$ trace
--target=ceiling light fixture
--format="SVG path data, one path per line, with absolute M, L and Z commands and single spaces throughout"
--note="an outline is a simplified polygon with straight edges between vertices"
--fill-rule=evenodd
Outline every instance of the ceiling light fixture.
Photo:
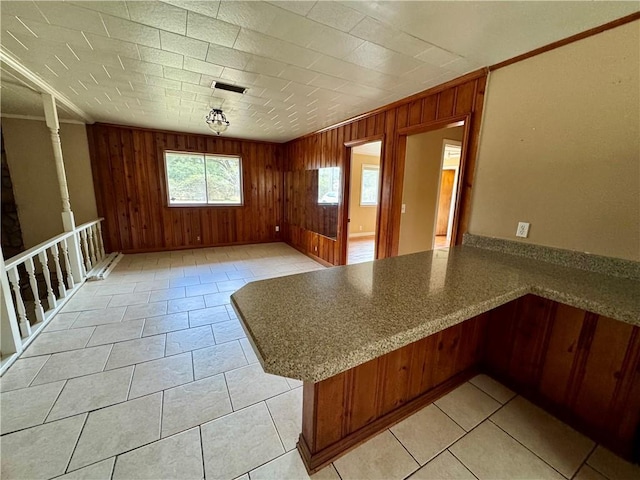
M 213 108 L 211 110 L 205 118 L 205 120 L 208 126 L 215 134 L 219 135 L 227 130 L 227 129 L 230 124 L 226 117 L 221 109 Z

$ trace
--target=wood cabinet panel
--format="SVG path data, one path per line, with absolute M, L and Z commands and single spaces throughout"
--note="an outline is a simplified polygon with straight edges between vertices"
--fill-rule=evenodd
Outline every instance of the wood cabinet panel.
M 304 388 L 302 433 L 298 447 L 309 470 L 319 469 L 353 447 L 440 397 L 478 372 L 485 371 L 580 431 L 627 458 L 640 458 L 640 328 L 532 295 L 528 295 L 315 384 L 305 383 Z
M 518 390 L 524 392 L 537 389 L 545 353 L 545 344 L 548 339 L 551 318 L 554 302 L 531 295 L 528 295 L 517 300 L 515 323 L 511 339 L 512 351 L 507 374 L 518 383 Z
M 315 448 L 320 450 L 336 442 L 342 438 L 345 412 L 344 408 L 345 404 L 344 401 L 347 391 L 345 389 L 346 373 L 342 373 L 316 384 L 316 390 L 315 395 L 316 401 L 315 414 L 324 421 L 316 423 L 315 434 Z
M 612 423 L 617 423 L 615 408 L 615 398 L 625 377 L 630 374 L 627 362 L 627 357 L 631 338 L 634 332 L 634 326 L 605 317 L 600 317 L 589 343 L 584 346 L 586 359 L 583 369 L 582 379 L 576 386 L 571 408 L 580 419 L 598 428 L 603 428 L 608 430 Z
M 578 345 L 585 318 L 586 311 L 558 303 L 546 350 L 545 360 L 541 371 L 539 384 L 540 394 L 549 401 L 559 404 L 564 404 L 570 401 L 568 397 L 575 373 L 574 365 L 578 354 Z
M 315 384 L 305 383 L 303 393 L 303 420 L 302 433 L 298 447 L 308 467 L 313 471 L 333 460 L 335 456 L 365 440 L 380 430 L 393 424 L 449 391 L 476 373 L 476 365 L 481 359 L 479 355 L 483 338 L 485 319 L 480 316 L 394 351 Z M 462 353 L 461 349 L 468 349 L 470 353 Z M 434 361 L 440 366 L 434 369 Z
M 640 328 L 629 324 L 529 295 L 496 309 L 490 313 L 487 328 L 483 368 L 498 379 L 521 394 L 550 411 L 564 421 L 623 456 L 640 458 L 636 442 L 640 441 L 640 389 L 637 384 L 640 380 Z
M 241 243 L 254 243 L 280 240 L 282 234 L 274 230 L 276 225 L 282 226 L 283 206 L 282 145 L 184 133 L 159 131 L 130 127 L 95 124 L 88 127 L 93 176 L 99 215 L 105 217 L 103 235 L 107 251 L 139 252 Z M 168 207 L 167 201 L 163 153 L 165 149 L 218 154 L 240 155 L 242 159 L 244 205 L 232 207 Z

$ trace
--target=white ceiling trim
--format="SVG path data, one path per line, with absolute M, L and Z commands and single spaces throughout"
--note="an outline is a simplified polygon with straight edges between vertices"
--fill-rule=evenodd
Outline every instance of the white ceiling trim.
M 10 54 L 0 45 L 0 61 L 5 64 L 34 85 L 40 92 L 50 94 L 68 110 L 77 115 L 87 123 L 94 123 L 93 118 L 77 106 L 67 97 L 54 88 L 22 64 Z M 73 123 L 70 120 L 65 123 Z M 18 118 L 16 115 L 14 118 Z M 6 114 L 5 116 L 9 118 Z
M 0 118 L 20 119 L 25 120 L 40 121 L 45 122 L 46 120 L 44 116 L 25 115 L 0 113 Z M 59 123 L 72 124 L 77 124 L 84 125 L 86 122 L 71 119 L 59 118 Z

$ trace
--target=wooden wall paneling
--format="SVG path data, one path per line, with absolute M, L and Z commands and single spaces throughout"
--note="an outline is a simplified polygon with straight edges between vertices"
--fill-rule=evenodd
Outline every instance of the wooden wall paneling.
M 380 378 L 379 372 L 380 364 L 379 359 L 374 359 L 350 370 L 349 387 L 349 393 L 347 405 L 347 422 L 345 433 L 349 434 L 356 431 L 372 421 L 378 416 L 379 408 L 378 385 L 370 380 Z
M 454 110 L 456 93 L 457 87 L 447 89 L 439 93 L 438 114 L 438 119 L 442 119 L 450 117 L 454 115 Z
M 99 205 L 99 214 L 106 219 L 104 233 L 105 241 L 110 249 L 131 252 L 149 251 L 240 243 L 252 243 L 278 240 L 281 236 L 275 230 L 275 225 L 281 220 L 284 199 L 281 194 L 283 178 L 281 171 L 283 164 L 278 155 L 281 147 L 275 144 L 153 130 L 140 128 L 96 124 L 89 127 L 94 184 Z M 245 205 L 238 207 L 167 207 L 167 200 L 163 153 L 165 149 L 231 155 L 242 154 Z
M 409 104 L 409 112 L 408 125 L 416 125 L 422 123 L 422 99 L 417 99 Z
M 577 389 L 571 408 L 574 413 L 584 421 L 603 429 L 607 430 L 618 423 L 612 403 L 625 375 L 625 361 L 628 357 L 631 337 L 634 332 L 634 326 L 605 317 L 600 317 L 590 343 L 584 347 L 588 352 L 581 382 Z
M 382 149 L 382 153 L 380 170 L 381 174 L 380 197 L 380 203 L 378 207 L 378 218 L 376 226 L 377 233 L 376 258 L 384 258 L 391 255 L 389 248 L 391 244 L 388 225 L 390 225 L 393 217 L 390 208 L 393 198 L 393 183 L 389 179 L 395 178 L 395 162 L 392 160 L 395 155 L 397 140 L 395 135 L 397 118 L 395 109 L 385 113 L 384 136 L 384 143 Z
M 475 154 L 484 89 L 486 71 L 482 70 L 391 105 L 315 133 L 287 142 L 285 150 L 284 171 L 292 171 L 316 168 L 319 157 L 333 156 L 334 165 L 344 168 L 348 159 L 341 158 L 340 147 L 345 143 L 364 139 L 370 136 L 385 133 L 384 147 L 381 162 L 382 181 L 377 230 L 377 259 L 397 254 L 397 236 L 401 206 L 402 192 L 398 182 L 402 180 L 403 172 L 397 166 L 404 158 L 404 150 L 396 145 L 399 131 L 409 126 L 419 129 L 426 128 L 436 120 L 452 118 L 456 115 L 468 118 L 468 140 L 465 145 L 467 166 L 461 183 L 459 214 L 459 228 L 456 237 L 457 244 L 461 242 L 462 234 L 466 232 L 470 214 L 472 181 L 475 168 Z M 339 239 L 333 246 L 319 253 L 323 260 L 335 264 L 346 263 L 344 240 Z M 292 236 L 288 232 L 282 239 L 293 244 Z M 346 208 L 342 205 L 339 217 Z M 342 134 L 342 141 L 337 139 Z M 313 250 L 305 253 L 314 254 Z
M 350 185 L 351 157 L 347 154 L 347 150 L 344 146 L 345 140 L 345 129 L 339 128 L 332 131 L 335 133 L 335 139 L 333 143 L 334 147 L 334 154 L 337 159 L 337 164 L 342 166 L 342 172 L 344 172 L 345 178 L 343 182 L 344 185 Z M 349 216 L 349 193 L 350 189 L 343 189 L 343 196 L 342 201 L 346 208 L 339 208 L 337 214 L 338 232 L 337 239 L 343 238 L 342 235 L 348 235 L 348 225 L 347 220 Z M 343 242 L 336 240 L 333 244 L 334 256 L 331 263 L 342 264 L 347 264 L 347 242 Z
M 396 160 L 394 163 L 393 175 L 390 187 L 392 190 L 391 201 L 387 207 L 389 211 L 389 221 L 387 229 L 387 252 L 388 256 L 394 256 L 398 254 L 401 217 L 401 209 L 403 194 L 403 189 L 405 166 L 405 162 L 407 143 L 407 135 L 399 136 L 395 135 L 396 145 Z
M 378 114 L 372 117 L 372 125 L 373 127 L 372 132 L 369 136 L 380 136 L 384 134 L 384 114 Z
M 115 205 L 112 207 L 118 219 L 118 234 L 120 248 L 124 250 L 128 248 L 131 244 L 130 219 L 125 181 L 126 175 L 122 160 L 122 149 L 119 132 L 113 128 L 108 130 L 108 144 L 110 160 L 110 173 L 113 177 Z
M 105 209 L 106 199 L 112 192 L 112 185 L 110 177 L 103 174 L 103 170 L 109 169 L 108 152 L 108 148 L 105 141 L 104 134 L 99 133 L 91 128 L 87 128 L 87 132 L 92 171 L 92 180 L 95 185 L 103 180 L 103 188 L 101 191 L 95 190 L 97 211 L 102 213 Z M 103 231 L 103 241 L 106 252 L 118 251 L 118 246 L 113 244 L 112 237 L 105 233 L 117 231 L 117 217 L 111 216 L 110 218 L 106 218 L 102 225 Z
M 552 317 L 554 313 L 555 302 L 531 295 L 527 295 L 517 300 L 515 326 L 511 332 L 512 354 L 510 358 L 507 375 L 518 384 L 519 391 L 537 391 L 545 353 L 551 329 Z
M 128 132 L 120 131 L 120 142 L 122 150 L 122 155 L 124 171 L 124 177 L 125 189 L 127 193 L 127 208 L 129 215 L 131 237 L 143 239 L 143 231 L 142 226 L 144 222 L 141 218 L 140 205 L 140 196 L 142 192 L 138 191 L 137 184 L 138 170 L 135 159 L 134 143 L 132 137 Z
M 640 407 L 640 328 L 589 312 L 529 295 L 490 312 L 485 337 L 484 367 L 488 373 L 575 428 L 623 456 L 639 460 Z
M 513 301 L 496 308 L 489 312 L 486 330 L 486 342 L 484 351 L 483 366 L 489 373 L 500 379 L 507 378 L 508 367 L 510 363 L 513 347 L 511 340 L 514 335 L 517 302 Z
M 383 365 L 383 372 L 380 377 L 381 381 L 380 385 L 382 399 L 379 409 L 379 416 L 385 415 L 405 403 L 409 397 L 410 371 L 411 359 L 414 353 L 414 343 L 404 348 L 398 349 L 382 357 L 380 361 Z
M 571 389 L 574 367 L 578 353 L 578 347 L 581 333 L 585 319 L 585 312 L 586 311 L 558 303 L 551 327 L 550 338 L 546 348 L 544 363 L 541 370 L 539 385 L 540 393 L 544 398 L 556 404 L 567 404 L 569 400 L 569 393 Z
M 438 94 L 434 94 L 426 97 L 423 100 L 421 123 L 426 123 L 434 121 L 437 119 L 438 98 Z
M 470 347 L 472 353 L 478 351 L 477 343 L 483 340 L 476 332 L 482 330 L 483 321 L 479 316 L 436 334 L 393 351 L 315 384 L 305 383 L 303 389 L 303 418 L 302 433 L 298 447 L 307 465 L 316 469 L 333 460 L 335 456 L 369 438 L 374 434 L 390 426 L 451 390 L 477 373 L 476 365 L 470 364 L 463 371 L 455 367 L 463 365 L 456 360 L 465 357 L 459 349 Z M 441 365 L 441 374 L 432 375 L 433 362 L 437 358 Z M 474 325 L 478 320 L 482 325 Z
M 437 350 L 434 363 L 431 367 L 433 371 L 432 383 L 437 385 L 443 382 L 457 373 L 456 364 L 456 360 L 461 344 L 461 338 L 464 332 L 462 324 L 457 324 L 438 334 Z
M 407 104 L 399 106 L 396 113 L 397 115 L 397 121 L 396 128 L 399 129 L 407 126 L 408 124 L 408 106 Z
M 134 164 L 133 174 L 135 179 L 135 183 L 139 188 L 144 185 L 144 181 L 148 174 L 146 166 L 145 143 L 144 135 L 140 136 L 131 137 L 133 153 L 132 159 Z M 141 244 L 145 249 L 150 243 L 148 225 L 149 212 L 148 211 L 148 198 L 149 194 L 145 189 L 144 191 L 138 190 L 138 196 L 139 200 L 137 205 L 138 209 L 139 225 L 138 225 Z
M 368 137 L 372 136 L 376 134 L 376 116 L 370 116 L 366 118 L 366 136 Z
M 468 369 L 481 363 L 484 356 L 486 330 L 489 318 L 489 312 L 476 317 L 474 322 L 462 322 L 462 331 L 459 340 L 459 348 L 457 348 L 457 355 L 455 359 L 455 369 L 454 373 L 458 373 Z
M 457 87 L 457 92 L 455 105 L 453 115 L 462 115 L 472 111 L 475 97 L 476 83 L 478 83 L 474 81 L 472 82 L 468 82 Z
M 485 90 L 487 77 L 483 76 L 476 80 L 474 98 L 472 109 L 470 113 L 470 118 L 468 131 L 467 146 L 463 154 L 465 159 L 464 166 L 464 172 L 460 172 L 460 195 L 459 204 L 457 211 L 459 217 L 455 236 L 456 244 L 461 244 L 463 239 L 463 234 L 467 232 L 471 214 L 472 194 L 474 175 L 476 166 L 480 132 Z
M 628 457 L 635 459 L 637 464 L 640 460 L 640 329 L 635 327 L 631 338 L 624 365 L 623 377 L 613 403 L 612 413 L 616 415 L 617 425 L 610 431 L 611 441 L 618 451 L 626 452 Z
M 315 443 L 317 449 L 322 449 L 338 441 L 343 435 L 343 418 L 344 412 L 342 408 L 334 408 L 338 405 L 343 405 L 343 400 L 346 393 L 345 387 L 346 373 L 342 373 L 316 384 L 316 415 L 323 418 L 325 421 L 317 423 L 315 435 Z

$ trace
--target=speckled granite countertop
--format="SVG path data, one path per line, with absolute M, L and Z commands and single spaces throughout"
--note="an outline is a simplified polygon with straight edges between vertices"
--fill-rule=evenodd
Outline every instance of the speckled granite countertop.
M 640 326 L 640 281 L 610 276 L 556 265 L 532 259 L 466 246 L 448 249 L 431 251 L 249 283 L 232 295 L 232 302 L 266 372 L 313 382 L 317 382 L 487 311 L 529 293 Z

